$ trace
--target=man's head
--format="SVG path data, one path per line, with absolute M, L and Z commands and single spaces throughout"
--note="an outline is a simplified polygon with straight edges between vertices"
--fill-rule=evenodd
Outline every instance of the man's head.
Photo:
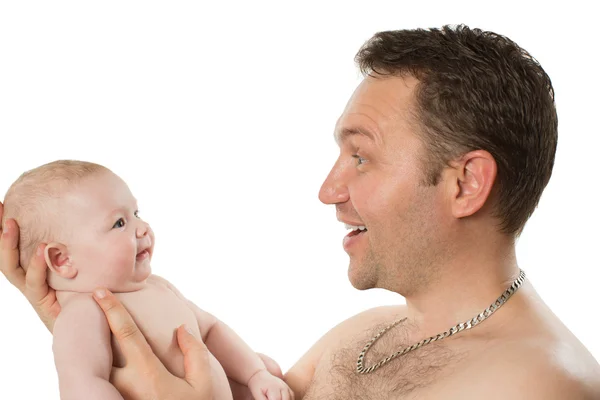
M 337 205 L 339 219 L 353 224 L 366 226 L 367 232 L 347 238 L 346 250 L 351 256 L 350 275 L 355 286 L 364 288 L 382 285 L 388 274 L 401 274 L 401 279 L 418 281 L 438 257 L 448 257 L 457 235 L 480 234 L 484 229 L 512 239 L 519 234 L 535 208 L 552 172 L 557 141 L 557 119 L 551 82 L 541 67 L 529 54 L 505 37 L 461 26 L 454 28 L 382 32 L 375 35 L 357 52 L 356 61 L 366 77 L 350 100 L 336 127 L 336 134 L 341 150 L 339 159 L 322 187 L 320 197 L 323 202 Z
M 62 160 L 46 164 L 25 173 L 11 186 L 5 197 L 5 218 L 14 218 L 20 226 L 20 243 L 21 265 L 25 265 L 39 244 L 45 242 L 45 258 L 50 269 L 49 282 L 54 288 L 85 292 L 90 291 L 100 285 L 116 291 L 128 291 L 138 289 L 150 272 L 150 262 L 154 241 L 153 233 L 148 225 L 139 218 L 136 201 L 125 183 L 107 168 L 89 162 Z

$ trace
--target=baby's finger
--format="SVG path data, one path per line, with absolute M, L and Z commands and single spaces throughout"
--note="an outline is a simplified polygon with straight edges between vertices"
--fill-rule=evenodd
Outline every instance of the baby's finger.
M 282 396 L 281 391 L 279 388 L 269 388 L 267 391 L 267 396 L 268 400 L 281 400 Z
M 257 400 L 270 400 L 267 395 L 266 395 L 261 391 L 263 390 L 259 388 L 254 390 L 251 389 L 251 393 L 254 399 Z

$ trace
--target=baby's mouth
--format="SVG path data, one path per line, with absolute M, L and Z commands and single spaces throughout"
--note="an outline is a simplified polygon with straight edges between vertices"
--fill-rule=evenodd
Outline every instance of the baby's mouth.
M 148 258 L 150 254 L 148 250 L 146 249 L 144 249 L 136 255 L 136 260 L 138 261 Z

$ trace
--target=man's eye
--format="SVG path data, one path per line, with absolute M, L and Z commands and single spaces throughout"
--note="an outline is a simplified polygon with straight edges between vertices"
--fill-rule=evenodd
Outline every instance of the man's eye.
M 365 159 L 356 154 L 355 154 L 351 156 L 357 160 L 357 165 L 361 165 L 365 163 L 366 161 Z
M 125 226 L 125 220 L 123 218 L 119 218 L 119 220 L 117 220 L 113 226 L 113 228 L 120 228 L 124 226 Z

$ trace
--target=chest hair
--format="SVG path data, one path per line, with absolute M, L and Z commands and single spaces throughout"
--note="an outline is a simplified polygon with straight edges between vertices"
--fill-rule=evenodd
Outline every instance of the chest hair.
M 464 354 L 450 348 L 442 341 L 432 343 L 394 359 L 387 364 L 368 374 L 363 375 L 356 373 L 356 361 L 365 344 L 381 329 L 386 326 L 389 322 L 368 329 L 350 338 L 346 343 L 342 343 L 324 354 L 315 371 L 313 380 L 306 393 L 303 400 L 367 400 L 410 399 L 422 389 L 430 386 L 452 369 L 452 364 L 460 360 Z M 404 347 L 412 345 L 415 341 L 410 341 L 408 333 L 412 327 L 405 323 L 389 330 L 370 348 L 365 357 L 365 365 L 369 366 L 397 351 Z

